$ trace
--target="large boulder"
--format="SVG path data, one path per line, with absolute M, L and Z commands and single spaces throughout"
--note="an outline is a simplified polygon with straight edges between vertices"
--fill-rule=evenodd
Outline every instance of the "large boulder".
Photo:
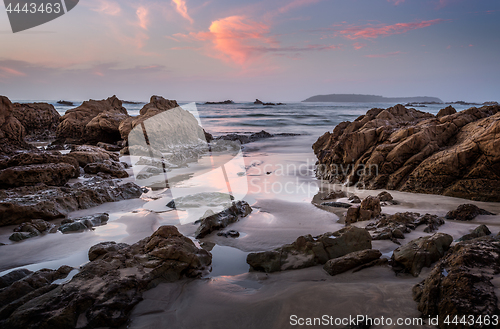
M 61 116 L 55 109 L 53 105 L 46 103 L 28 103 L 24 104 L 17 103 L 13 103 L 13 116 L 16 117 L 25 128 L 27 134 L 26 138 L 30 140 L 46 140 L 55 138 L 57 128 Z
M 255 253 L 250 253 L 247 257 L 247 262 L 253 270 L 267 272 L 272 272 L 309 267 L 320 264 L 325 264 L 328 260 L 340 257 L 353 252 L 367 249 L 371 249 L 371 238 L 369 233 L 364 229 L 350 226 L 333 233 L 329 232 L 317 237 L 313 237 L 310 235 L 301 236 L 294 242 L 271 251 Z
M 441 233 L 435 233 L 434 235 L 419 238 L 411 241 L 407 244 L 394 250 L 392 257 L 393 266 L 394 270 L 408 272 L 414 276 L 418 276 L 423 267 L 429 267 L 443 256 L 450 246 L 453 241 L 453 237 L 447 234 Z
M 343 122 L 336 126 L 333 132 L 327 132 L 317 140 L 313 147 L 318 160 L 317 177 L 323 179 L 371 189 L 386 189 L 422 193 L 438 194 L 481 201 L 500 201 L 500 180 L 497 175 L 500 170 L 500 106 L 484 106 L 480 108 L 472 108 L 453 114 L 451 109 L 444 110 L 439 117 L 399 105 L 386 109 L 372 109 L 352 122 Z
M 16 150 L 23 149 L 27 149 L 31 148 L 24 140 L 26 133 L 25 128 L 13 114 L 13 108 L 12 104 L 8 98 L 4 96 L 0 96 L 0 155 L 12 155 Z
M 111 202 L 137 198 L 141 196 L 143 192 L 142 188 L 133 183 L 120 184 L 113 180 L 102 180 L 97 177 L 80 183 L 76 183 L 68 187 L 48 187 L 45 185 L 29 186 L 0 191 L 0 226 L 19 224 L 26 222 L 32 219 L 40 219 L 49 220 L 59 218 L 64 218 L 70 212 L 80 209 L 87 209 L 107 202 Z
M 121 122 L 129 117 L 126 109 L 122 106 L 122 102 L 115 95 L 105 100 L 98 101 L 94 100 L 85 101 L 83 104 L 76 108 L 68 110 L 60 119 L 60 123 L 57 129 L 57 138 L 71 144 L 82 144 L 86 143 L 95 144 L 99 142 L 111 143 L 115 143 L 121 139 L 119 131 L 119 126 Z
M 46 285 L 35 286 L 12 295 L 4 301 L 6 305 L 0 311 L 0 327 L 14 329 L 21 328 L 25 329 L 72 328 L 80 328 L 120 327 L 125 325 L 134 306 L 141 301 L 143 292 L 163 282 L 172 282 L 184 278 L 196 278 L 209 271 L 211 263 L 211 254 L 203 249 L 198 249 L 190 239 L 181 235 L 174 226 L 162 226 L 152 235 L 132 245 L 105 242 L 91 248 L 89 252 L 90 262 L 81 267 L 80 271 L 67 283 L 60 285 L 51 285 L 49 290 Z
M 453 328 L 461 329 L 466 328 L 497 328 L 498 326 L 486 325 L 484 321 L 487 315 L 491 321 L 493 315 L 500 316 L 498 305 L 497 289 L 492 281 L 493 277 L 498 275 L 500 271 L 500 242 L 490 237 L 483 237 L 477 239 L 460 242 L 451 248 L 443 259 L 436 264 L 427 278 L 413 288 L 413 298 L 418 304 L 418 309 L 426 318 L 439 316 L 439 328 L 444 329 L 451 326 L 443 322 L 447 319 L 451 322 L 456 316 L 460 320 L 464 315 L 471 316 L 476 320 L 481 318 L 481 322 L 476 322 L 471 326 L 460 322 L 453 324 Z

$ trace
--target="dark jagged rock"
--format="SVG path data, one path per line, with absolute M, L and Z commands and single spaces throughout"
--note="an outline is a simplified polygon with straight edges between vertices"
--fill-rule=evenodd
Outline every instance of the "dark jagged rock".
M 256 99 L 254 103 L 256 105 L 263 105 L 264 103 L 258 99 Z
M 151 236 L 131 245 L 107 242 L 96 245 L 89 250 L 90 262 L 83 266 L 70 282 L 60 285 L 52 285 L 48 291 L 23 299 L 21 292 L 7 299 L 11 302 L 0 311 L 0 328 L 21 329 L 71 328 L 80 327 L 92 328 L 107 327 L 118 327 L 125 324 L 134 306 L 142 300 L 142 293 L 163 282 L 172 282 L 184 278 L 196 278 L 207 272 L 211 263 L 211 254 L 203 249 L 198 249 L 190 239 L 181 235 L 174 226 L 162 226 Z
M 56 103 L 58 104 L 68 106 L 74 106 L 74 103 L 69 101 L 60 100 Z
M 105 225 L 109 219 L 109 214 L 105 213 L 91 215 L 79 218 L 72 219 L 68 219 L 64 220 L 61 224 L 63 224 L 57 229 L 63 233 L 67 233 L 76 232 L 92 229 L 97 226 Z
M 31 219 L 33 220 L 23 223 L 14 229 L 14 233 L 9 237 L 10 240 L 15 241 L 19 241 L 27 239 L 41 235 L 43 233 L 51 233 L 55 232 L 55 225 L 40 219 Z
M 389 192 L 385 191 L 382 192 L 378 194 L 377 197 L 381 202 L 386 202 L 393 201 L 393 197 L 392 196 Z
M 11 155 L 21 149 L 34 149 L 24 141 L 26 134 L 25 128 L 13 114 L 13 106 L 9 99 L 4 96 L 0 96 L 0 155 Z
M 86 143 L 95 144 L 99 142 L 112 143 L 121 140 L 119 129 L 120 123 L 129 117 L 126 110 L 122 105 L 122 103 L 115 95 L 107 99 L 99 101 L 93 100 L 86 101 L 78 107 L 66 111 L 65 115 L 60 118 L 60 123 L 57 129 L 57 138 L 71 144 L 84 144 Z
M 24 127 L 26 131 L 26 140 L 46 140 L 55 138 L 57 127 L 59 123 L 60 115 L 55 109 L 53 105 L 46 103 L 31 103 L 25 104 L 13 103 L 13 108 L 12 115 L 17 118 Z
M 196 239 L 202 238 L 214 231 L 219 230 L 226 227 L 230 224 L 236 222 L 239 218 L 248 216 L 252 212 L 252 208 L 244 201 L 238 201 L 233 203 L 230 207 L 216 214 L 203 218 L 195 234 Z
M 376 217 L 380 215 L 381 209 L 380 200 L 376 197 L 369 196 L 362 201 L 360 206 L 353 206 L 349 204 L 351 207 L 347 211 L 345 218 L 345 224 L 348 225 L 358 221 L 366 221 Z
M 481 237 L 490 235 L 492 233 L 491 232 L 486 225 L 483 224 L 474 229 L 471 233 L 465 235 L 460 238 L 459 241 L 465 241 L 470 240 Z
M 234 101 L 230 100 L 224 100 L 226 101 L 216 102 L 206 102 L 205 105 L 225 105 L 234 104 Z
M 347 271 L 363 265 L 378 259 L 383 255 L 380 251 L 372 249 L 360 250 L 362 251 L 353 252 L 338 258 L 331 259 L 326 262 L 323 267 L 325 271 L 329 274 L 333 276 Z
M 440 118 L 444 116 L 451 115 L 452 115 L 458 112 L 452 106 L 448 106 L 448 107 L 442 109 L 438 112 L 437 117 Z
M 230 231 L 226 231 L 217 233 L 218 236 L 222 236 L 227 238 L 229 237 L 236 238 L 240 236 L 240 233 L 234 230 L 228 230 Z
M 483 209 L 481 209 L 475 205 L 471 204 L 464 204 L 459 206 L 456 210 L 449 211 L 446 216 L 446 219 L 455 220 L 468 221 L 472 220 L 479 215 L 495 215 Z
M 105 203 L 141 197 L 143 190 L 135 184 L 130 182 L 121 185 L 117 182 L 112 180 L 103 180 L 99 178 L 95 178 L 84 182 L 74 184 L 69 187 L 48 187 L 44 185 L 22 187 L 3 191 L 0 191 L 0 226 L 19 224 L 34 219 L 40 219 L 49 220 L 59 218 L 63 218 L 69 213 L 76 210 L 90 208 Z
M 2 289 L 23 278 L 34 272 L 27 270 L 29 269 L 19 269 L 10 272 L 0 277 L 0 289 Z
M 66 155 L 62 155 L 60 152 L 54 151 L 49 152 L 29 152 L 17 154 L 4 160 L 0 160 L 0 169 L 5 169 L 11 167 L 21 166 L 25 166 L 37 164 L 45 164 L 54 163 L 52 164 L 66 163 L 72 165 L 77 173 L 78 173 L 79 164 L 74 158 Z M 75 178 L 79 176 L 76 174 Z
M 267 272 L 267 273 L 292 269 L 298 269 L 326 263 L 330 259 L 337 258 L 353 252 L 367 249 L 371 249 L 371 238 L 369 233 L 364 229 L 351 226 L 332 233 L 328 232 L 320 236 L 314 237 L 310 235 L 301 236 L 294 242 L 271 251 L 255 253 L 250 253 L 247 257 L 247 262 L 253 270 Z
M 346 197 L 346 193 L 343 191 L 332 191 L 325 196 L 320 199 L 322 200 L 326 200 L 337 199 Z
M 443 259 L 436 264 L 427 278 L 413 288 L 413 298 L 418 304 L 418 310 L 426 317 L 432 317 L 439 316 L 439 328 L 443 329 L 451 327 L 443 322 L 448 315 L 450 320 L 457 316 L 459 320 L 464 315 L 470 315 L 477 319 L 480 315 L 482 319 L 486 316 L 500 315 L 495 285 L 491 281 L 494 275 L 500 274 L 500 242 L 490 237 L 484 237 L 476 239 L 460 242 L 451 248 Z M 457 323 L 453 328 L 461 329 L 470 328 L 492 328 L 497 326 L 485 326 L 483 321 L 472 326 Z
M 484 106 L 480 108 L 472 108 L 457 113 L 439 117 L 399 105 L 386 109 L 372 109 L 352 122 L 343 122 L 336 126 L 333 132 L 328 132 L 319 138 L 313 146 L 314 151 L 318 159 L 317 176 L 322 179 L 373 189 L 385 189 L 421 193 L 438 194 L 481 201 L 500 202 L 500 179 L 498 175 L 500 171 L 500 106 Z
M 434 235 L 419 238 L 411 241 L 407 244 L 398 248 L 394 251 L 391 259 L 393 268 L 397 272 L 407 272 L 411 274 L 415 277 L 419 275 L 422 268 L 431 266 L 431 264 L 439 260 L 449 248 L 453 240 L 451 235 L 440 233 L 435 233 Z
M 340 208 L 348 208 L 352 207 L 352 204 L 340 202 L 325 202 L 321 203 L 322 206 L 326 206 Z
M 25 166 L 10 167 L 6 169 L 0 170 L 0 188 L 11 188 L 15 187 L 36 185 L 41 183 L 52 186 L 61 186 L 67 183 L 70 178 L 74 177 L 78 173 L 73 166 L 67 163 L 57 163 L 59 164 L 50 163 L 48 164 L 37 164 Z
M 119 162 L 109 160 L 105 160 L 100 163 L 91 163 L 87 164 L 84 168 L 85 173 L 92 174 L 96 174 L 102 172 L 110 175 L 117 178 L 125 178 L 130 176 L 125 170 L 124 165 Z
M 418 213 L 406 212 L 404 213 L 397 213 L 393 215 L 389 215 L 383 214 L 373 223 L 368 224 L 365 228 L 371 232 L 372 240 L 391 240 L 396 243 L 399 243 L 394 239 L 405 239 L 404 234 L 416 229 L 419 225 L 427 225 L 423 232 L 430 233 L 435 231 L 446 222 L 438 216 L 429 214 L 421 215 Z

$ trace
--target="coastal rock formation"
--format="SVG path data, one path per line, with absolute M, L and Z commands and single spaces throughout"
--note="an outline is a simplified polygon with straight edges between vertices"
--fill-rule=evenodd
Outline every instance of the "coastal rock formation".
M 16 150 L 32 148 L 23 140 L 26 135 L 26 131 L 24 127 L 13 114 L 13 108 L 12 104 L 8 98 L 4 96 L 0 96 L 0 155 L 12 155 Z
M 458 208 L 454 210 L 448 212 L 446 216 L 446 219 L 455 220 L 468 221 L 472 220 L 479 215 L 495 215 L 483 209 L 481 209 L 475 205 L 471 204 L 464 204 L 459 206 L 458 207 Z
M 336 126 L 332 133 L 328 132 L 319 138 L 313 146 L 314 151 L 318 159 L 317 176 L 322 179 L 357 185 L 370 189 L 386 189 L 422 193 L 439 194 L 482 201 L 500 202 L 500 133 L 500 106 L 484 106 L 480 108 L 471 108 L 454 114 L 444 115 L 453 112 L 449 108 L 439 117 L 399 105 L 386 109 L 372 109 L 352 122 L 343 122 Z
M 33 220 L 23 223 L 14 229 L 14 233 L 9 237 L 9 240 L 14 241 L 19 241 L 27 239 L 34 237 L 39 236 L 43 233 L 51 233 L 55 232 L 55 225 L 40 219 L 33 219 Z
M 91 163 L 99 163 L 103 162 L 107 160 L 111 160 L 117 162 L 119 161 L 119 155 L 116 153 L 108 151 L 96 146 L 86 145 L 79 145 L 77 146 L 72 146 L 71 151 L 67 156 L 71 157 L 78 161 L 79 165 L 83 168 L 87 165 Z
M 140 111 L 140 115 L 136 117 L 130 117 L 120 123 L 119 128 L 119 132 L 122 140 L 127 140 L 129 134 L 133 128 L 142 123 L 146 120 L 160 113 L 180 106 L 178 104 L 175 100 L 169 100 L 164 98 L 160 96 L 152 96 L 149 103 L 145 105 Z
M 326 262 L 323 268 L 329 274 L 333 276 L 347 271 L 368 263 L 378 259 L 383 255 L 380 251 L 372 249 L 367 249 L 365 250 L 357 251 L 338 258 L 331 259 Z
M 0 187 L 1 189 L 17 187 L 37 185 L 42 183 L 50 186 L 61 186 L 67 183 L 69 179 L 75 176 L 76 174 L 75 168 L 71 165 L 66 163 L 59 163 L 57 164 L 52 163 L 48 164 L 37 164 L 25 166 L 10 167 L 6 169 L 0 170 Z
M 99 142 L 114 143 L 121 140 L 120 134 L 118 129 L 121 122 L 129 117 L 126 110 L 122 105 L 122 103 L 115 95 L 105 100 L 98 101 L 94 100 L 85 101 L 79 107 L 66 111 L 65 115 L 60 118 L 60 122 L 56 134 L 58 139 L 70 144 L 82 144 L 86 143 L 95 144 Z
M 185 277 L 196 278 L 207 272 L 211 264 L 211 254 L 203 249 L 198 249 L 190 239 L 181 235 L 174 226 L 162 226 L 152 235 L 132 245 L 122 243 L 104 242 L 92 247 L 89 251 L 90 262 L 84 265 L 70 282 L 60 285 L 33 287 L 27 296 L 23 291 L 4 299 L 4 305 L 0 312 L 0 327 L 13 329 L 58 328 L 83 328 L 118 327 L 125 324 L 134 306 L 141 301 L 143 292 L 154 287 L 162 282 L 173 282 Z
M 46 140 L 55 138 L 57 128 L 61 116 L 55 109 L 53 105 L 46 103 L 26 103 L 28 104 L 13 103 L 13 108 L 12 115 L 17 118 L 24 127 L 26 131 L 26 140 Z
M 105 213 L 100 213 L 102 214 L 98 214 L 72 219 L 66 219 L 61 222 L 61 226 L 58 229 L 60 232 L 65 233 L 75 232 L 87 230 L 91 229 L 97 226 L 105 225 L 109 219 L 109 214 Z
M 202 238 L 214 231 L 222 229 L 226 227 L 230 224 L 235 222 L 241 217 L 245 217 L 249 215 L 252 211 L 252 209 L 248 203 L 244 201 L 233 202 L 230 207 L 216 214 L 211 215 L 201 219 L 201 222 L 194 236 L 198 239 Z
M 474 229 L 471 233 L 465 235 L 460 238 L 459 241 L 465 241 L 470 240 L 481 237 L 487 236 L 491 234 L 491 232 L 486 225 L 483 224 Z
M 83 182 L 74 184 L 69 187 L 49 187 L 45 185 L 29 186 L 0 191 L 0 226 L 19 224 L 34 219 L 40 219 L 49 220 L 59 218 L 63 218 L 69 213 L 76 210 L 90 208 L 105 203 L 141 197 L 143 191 L 140 187 L 133 183 L 120 184 L 114 180 L 103 180 L 98 177 Z
M 394 250 L 393 254 L 391 259 L 393 263 L 393 269 L 397 272 L 408 272 L 414 276 L 418 276 L 423 267 L 430 267 L 430 265 L 440 259 L 449 248 L 453 240 L 451 235 L 440 233 L 435 233 L 434 235 L 419 238 L 411 241 L 407 244 Z
M 292 269 L 298 269 L 326 263 L 328 260 L 340 257 L 353 252 L 367 249 L 371 249 L 371 238 L 369 233 L 364 229 L 351 226 L 332 233 L 329 232 L 317 237 L 313 237 L 310 235 L 300 236 L 295 242 L 283 246 L 272 251 L 261 252 L 257 253 L 250 253 L 247 257 L 247 262 L 253 270 L 267 272 L 267 273 Z
M 110 175 L 117 178 L 125 178 L 130 176 L 125 170 L 125 168 L 122 163 L 110 160 L 105 160 L 101 163 L 91 163 L 87 164 L 84 168 L 85 173 L 92 174 L 96 174 L 102 172 Z
M 451 327 L 443 322 L 448 315 L 451 321 L 457 315 L 459 319 L 464 315 L 470 315 L 477 319 L 480 315 L 482 319 L 486 316 L 500 315 L 495 286 L 492 282 L 492 278 L 500 273 L 500 242 L 490 237 L 483 237 L 458 243 L 449 250 L 445 257 L 436 264 L 427 278 L 413 288 L 413 298 L 418 304 L 418 309 L 425 317 L 432 316 L 439 316 L 439 328 L 443 329 Z M 452 328 L 491 328 L 482 322 L 471 326 L 460 323 L 454 324 Z
M 380 215 L 381 209 L 380 200 L 376 197 L 369 196 L 362 201 L 360 206 L 351 206 L 347 211 L 345 218 L 345 224 L 348 225 L 355 222 L 360 221 L 366 221 L 376 217 Z

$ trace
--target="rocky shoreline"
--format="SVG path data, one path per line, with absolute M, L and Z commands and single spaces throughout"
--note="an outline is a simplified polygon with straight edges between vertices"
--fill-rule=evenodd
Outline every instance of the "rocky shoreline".
M 500 202 L 499 106 L 486 106 L 458 112 L 448 106 L 436 116 L 398 105 L 387 109 L 373 109 L 353 122 L 344 122 L 318 139 L 313 148 L 318 159 L 317 178 L 330 182 L 384 190 L 372 196 L 342 191 L 321 191 L 311 201 L 316 207 L 339 215 L 340 230 L 324 230 L 322 234 L 296 235 L 294 241 L 275 248 L 247 253 L 246 260 L 251 274 L 269 276 L 321 267 L 324 275 L 336 277 L 361 271 L 390 269 L 395 281 L 406 276 L 424 279 L 412 289 L 416 309 L 425 316 L 486 315 L 500 315 L 495 287 L 500 269 L 500 235 L 493 235 L 487 225 L 481 225 L 457 239 L 442 231 L 443 224 L 469 222 L 477 217 L 485 218 L 496 215 L 473 204 L 465 203 L 443 215 L 415 212 L 411 210 L 392 211 L 405 202 L 385 190 L 393 190 L 451 196 L 481 201 Z M 154 95 L 136 117 L 129 116 L 121 101 L 114 96 L 102 101 L 90 100 L 60 116 L 49 104 L 12 104 L 5 96 L 0 99 L 0 226 L 15 225 L 9 239 L 15 244 L 42 235 L 89 231 L 108 222 L 110 215 L 104 212 L 73 218 L 67 216 L 74 211 L 93 208 L 108 202 L 136 199 L 151 191 L 126 179 L 130 176 L 129 164 L 120 160 L 120 154 L 142 154 L 144 165 L 162 173 L 169 169 L 166 165 L 154 164 L 154 157 L 164 158 L 160 151 L 127 145 L 129 133 L 153 116 L 178 107 L 176 101 Z M 0 277 L 0 328 L 80 328 L 117 327 L 127 325 L 130 316 L 147 291 L 164 283 L 187 282 L 203 277 L 211 271 L 213 239 L 241 238 L 236 225 L 248 222 L 254 209 L 246 201 L 230 199 L 230 206 L 219 213 L 206 213 L 197 223 L 191 234 L 181 234 L 176 226 L 162 225 L 153 234 L 135 243 L 101 242 L 91 247 L 87 255 L 89 262 L 77 269 L 78 273 L 61 283 L 75 269 L 66 265 L 53 270 L 42 269 L 35 272 L 19 269 Z M 239 146 L 259 140 L 292 134 L 270 134 L 264 131 L 250 135 L 232 134 L 216 137 L 202 130 L 198 135 L 211 142 L 212 152 L 229 146 L 224 143 L 236 142 Z M 164 159 L 172 166 L 181 167 L 193 159 L 173 155 Z M 32 146 L 29 141 L 53 139 L 51 144 L 42 149 Z M 175 198 L 165 206 L 176 209 Z M 377 173 L 360 170 L 377 167 Z M 196 159 L 200 156 L 195 149 L 190 156 Z M 266 213 L 256 206 L 261 217 Z

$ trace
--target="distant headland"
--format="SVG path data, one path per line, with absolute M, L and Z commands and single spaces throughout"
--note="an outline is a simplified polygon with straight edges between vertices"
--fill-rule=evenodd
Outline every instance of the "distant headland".
M 373 103 L 378 102 L 383 103 L 381 102 L 415 103 L 444 103 L 441 99 L 434 97 L 418 96 L 420 97 L 403 97 L 391 98 L 380 96 L 374 95 L 352 94 L 331 94 L 327 95 L 317 95 L 309 98 L 301 102 L 368 102 Z

